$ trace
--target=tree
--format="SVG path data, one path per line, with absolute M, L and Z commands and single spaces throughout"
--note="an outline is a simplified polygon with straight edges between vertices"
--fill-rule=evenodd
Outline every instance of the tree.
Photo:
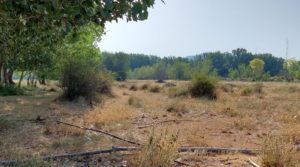
M 260 78 L 262 75 L 264 71 L 264 66 L 265 62 L 263 60 L 255 58 L 256 59 L 251 60 L 250 62 L 250 66 L 252 70 L 256 80 Z
M 167 73 L 169 79 L 181 80 L 185 80 L 190 79 L 191 75 L 190 70 L 188 63 L 178 61 L 176 62 L 172 65 L 168 66 Z
M 284 65 L 284 69 L 287 70 L 287 71 L 293 78 L 300 79 L 300 63 L 297 61 L 293 59 L 291 59 L 286 61 L 285 61 Z
M 102 54 L 103 58 L 103 63 L 106 69 L 111 71 L 115 73 L 116 75 L 116 79 L 122 81 L 126 80 L 127 78 L 127 73 L 129 69 L 129 57 L 124 53 L 120 52 L 112 54 L 107 52 L 103 52 Z

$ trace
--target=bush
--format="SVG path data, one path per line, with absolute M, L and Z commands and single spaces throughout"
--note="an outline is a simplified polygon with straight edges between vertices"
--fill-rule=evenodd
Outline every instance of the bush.
M 61 80 L 60 80 L 63 91 L 63 97 L 71 101 L 82 97 L 89 102 L 99 102 L 99 95 L 107 94 L 111 94 L 111 79 L 108 73 L 102 72 L 98 69 L 98 64 L 86 61 L 75 60 L 71 60 L 65 64 L 62 74 Z
M 161 88 L 159 86 L 155 85 L 156 86 L 152 86 L 149 90 L 150 92 L 155 93 L 159 93 Z
M 25 95 L 25 91 L 21 88 L 13 85 L 9 85 L 7 86 L 0 86 L 0 96 L 6 96 L 21 95 Z
M 187 106 L 183 103 L 178 102 L 180 101 L 176 101 L 172 103 L 168 106 L 167 111 L 167 112 L 174 113 L 178 116 L 181 116 L 189 111 L 188 110 Z
M 178 135 L 169 135 L 168 131 L 164 131 L 159 135 L 155 135 L 153 131 L 147 142 L 145 146 L 143 146 L 141 150 L 137 156 L 129 166 L 146 167 L 167 167 L 172 166 L 173 162 L 176 158 L 177 157 Z
M 134 96 L 130 96 L 128 100 L 128 104 L 130 105 L 138 108 L 142 106 L 140 102 L 142 100 Z
M 129 89 L 129 90 L 133 91 L 137 91 L 138 89 L 139 88 L 135 85 L 131 85 Z
M 247 87 L 243 89 L 241 93 L 242 96 L 248 96 L 252 94 L 253 93 L 253 89 L 251 87 Z
M 140 89 L 143 90 L 147 90 L 149 87 L 149 85 L 147 84 L 143 84 Z
M 218 81 L 216 77 L 208 76 L 203 74 L 199 74 L 199 75 L 194 76 L 192 80 L 192 84 L 190 88 L 190 93 L 192 97 L 206 97 L 210 99 L 216 99 L 217 97 L 216 93 L 216 89 L 217 81 Z
M 263 93 L 263 84 L 261 82 L 257 82 L 256 84 L 255 82 L 254 88 L 254 92 L 258 93 L 260 93 L 258 94 Z
M 267 136 L 263 143 L 262 148 L 262 165 L 265 167 L 294 167 L 298 166 L 299 162 L 297 159 L 296 150 L 293 144 L 285 141 L 282 137 L 269 135 L 270 136 Z

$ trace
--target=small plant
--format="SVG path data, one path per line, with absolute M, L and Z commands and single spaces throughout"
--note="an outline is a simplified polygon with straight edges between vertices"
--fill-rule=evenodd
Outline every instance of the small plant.
M 161 89 L 159 86 L 155 85 L 155 86 L 150 87 L 149 91 L 153 93 L 159 93 Z
M 178 135 L 171 135 L 166 131 L 162 133 L 159 134 L 161 135 L 155 135 L 154 130 L 148 140 L 146 145 L 142 147 L 142 149 L 138 154 L 136 159 L 132 161 L 132 166 L 143 167 L 170 167 L 177 156 L 177 149 L 178 145 L 177 143 Z
M 168 96 L 172 98 L 184 96 L 188 96 L 189 94 L 189 90 L 186 88 L 179 88 L 171 87 L 173 88 L 169 88 L 168 91 Z
M 5 117 L 0 117 L 0 132 L 6 130 L 13 128 L 17 125 L 13 122 L 4 118 Z
M 259 94 L 263 93 L 263 84 L 260 82 L 258 82 L 254 84 L 254 92 L 259 93 Z
M 131 85 L 129 89 L 129 90 L 133 91 L 137 91 L 138 89 L 139 88 L 135 85 Z
M 247 87 L 243 89 L 241 93 L 242 96 L 248 96 L 252 94 L 253 93 L 253 89 L 251 87 Z
M 187 107 L 184 103 L 181 103 L 177 101 L 172 103 L 171 103 L 167 109 L 168 112 L 175 113 L 179 116 L 188 112 L 188 108 Z
M 217 97 L 216 91 L 217 79 L 216 77 L 209 76 L 202 74 L 198 74 L 193 77 L 192 82 L 190 89 L 190 93 L 192 97 L 206 97 L 210 99 L 216 99 Z
M 128 100 L 128 104 L 138 108 L 142 106 L 140 102 L 141 100 L 138 98 L 134 96 L 130 96 Z
M 149 86 L 148 84 L 144 84 L 139 88 L 142 90 L 146 90 L 150 87 Z
M 270 135 L 265 138 L 265 139 L 262 146 L 262 163 L 263 167 L 296 167 L 299 162 L 297 162 L 296 156 L 296 152 L 295 148 L 292 144 L 285 141 L 283 137 L 282 137 Z
M 21 95 L 25 95 L 25 91 L 21 88 L 13 85 L 8 85 L 6 86 L 0 86 L 0 96 L 12 96 Z

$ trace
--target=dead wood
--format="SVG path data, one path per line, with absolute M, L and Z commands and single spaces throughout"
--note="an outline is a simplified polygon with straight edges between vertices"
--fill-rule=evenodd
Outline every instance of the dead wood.
M 128 143 L 136 145 L 140 145 L 141 144 L 133 141 L 127 140 L 112 134 L 108 132 L 106 132 L 102 130 L 89 128 L 85 127 L 80 127 L 82 126 L 75 125 L 68 123 L 60 121 L 56 121 L 57 123 L 62 124 L 69 126 L 75 127 L 78 128 L 85 130 L 93 131 L 94 132 L 101 133 L 116 139 L 127 142 Z
M 174 123 L 183 122 L 194 122 L 198 120 L 186 120 L 180 119 L 182 120 L 173 119 L 171 120 L 167 120 L 156 122 L 151 123 L 143 126 L 140 126 L 137 128 L 141 129 L 149 127 L 152 127 L 160 124 L 174 122 Z
M 256 167 L 261 167 L 259 165 L 249 158 L 247 161 L 251 166 Z

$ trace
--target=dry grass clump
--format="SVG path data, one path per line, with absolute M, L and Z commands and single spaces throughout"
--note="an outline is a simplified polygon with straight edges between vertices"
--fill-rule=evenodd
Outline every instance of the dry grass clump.
M 222 113 L 231 117 L 235 117 L 239 115 L 240 114 L 239 111 L 231 107 L 225 107 L 227 108 L 223 108 L 221 111 L 221 113 Z
M 81 136 L 85 134 L 85 131 L 81 129 L 75 127 L 67 126 L 62 124 L 52 123 L 47 123 L 46 126 L 45 132 L 43 132 L 47 135 L 54 135 L 59 137 L 72 136 Z
M 167 111 L 171 113 L 176 113 L 176 115 L 181 116 L 183 115 L 181 114 L 184 114 L 188 112 L 188 109 L 185 103 L 182 103 L 178 101 L 174 101 L 176 102 L 173 102 L 168 106 Z
M 254 92 L 259 94 L 263 93 L 263 83 L 259 82 L 258 82 L 256 83 L 255 83 L 253 87 L 254 91 Z
M 130 96 L 128 100 L 128 104 L 130 105 L 138 108 L 142 106 L 141 102 L 141 98 L 140 100 L 139 98 L 134 96 Z
M 129 88 L 130 91 L 137 91 L 138 89 L 139 88 L 135 85 L 131 85 Z
M 231 84 L 223 84 L 218 87 L 224 92 L 229 93 L 233 93 L 234 92 L 233 87 L 233 85 Z
M 135 115 L 135 113 L 127 107 L 123 105 L 118 105 L 114 104 L 116 105 L 110 105 L 103 108 L 98 108 L 88 112 L 85 116 L 84 119 L 87 123 L 91 123 L 98 127 L 100 127 L 103 125 L 107 125 L 118 122 L 118 121 L 125 120 Z
M 167 130 L 159 134 L 160 135 L 155 135 L 154 130 L 152 133 L 147 142 L 142 148 L 140 152 L 137 155 L 132 162 L 132 166 L 143 167 L 168 167 L 172 165 L 178 154 L 177 148 L 178 146 L 177 142 L 178 136 L 179 135 L 170 135 Z
M 285 141 L 282 137 L 270 135 L 265 138 L 265 139 L 262 146 L 262 163 L 263 167 L 294 167 L 298 166 L 299 160 L 297 160 L 295 147 L 290 143 Z
M 150 92 L 155 93 L 159 93 L 161 91 L 161 87 L 157 85 L 153 86 L 151 86 L 149 90 Z
M 185 125 L 181 128 L 181 133 L 185 133 L 180 135 L 183 136 L 185 140 L 185 141 L 184 145 L 189 146 L 201 146 L 205 147 L 208 146 L 208 141 L 206 137 L 205 138 L 205 133 L 202 132 L 204 131 L 201 131 L 203 127 L 200 123 L 196 122 L 192 122 Z
M 144 84 L 139 88 L 142 90 L 146 90 L 151 86 L 148 84 Z
M 240 118 L 238 119 L 233 122 L 234 127 L 238 129 L 239 130 L 251 130 L 255 129 L 256 125 L 256 121 L 249 116 L 244 116 L 246 117 Z
M 16 123 L 7 119 L 4 117 L 0 117 L 0 132 L 6 130 L 13 128 L 16 126 Z
M 176 84 L 171 82 L 169 82 L 165 84 L 164 87 L 176 87 Z
M 118 84 L 118 87 L 121 88 L 128 88 L 126 84 Z
M 242 89 L 241 94 L 243 96 L 248 96 L 252 94 L 253 92 L 253 88 L 249 87 L 246 87 Z
M 188 96 L 189 94 L 189 90 L 186 88 L 178 88 L 172 87 L 174 88 L 169 88 L 168 91 L 168 96 L 171 98 L 179 97 L 184 96 Z

